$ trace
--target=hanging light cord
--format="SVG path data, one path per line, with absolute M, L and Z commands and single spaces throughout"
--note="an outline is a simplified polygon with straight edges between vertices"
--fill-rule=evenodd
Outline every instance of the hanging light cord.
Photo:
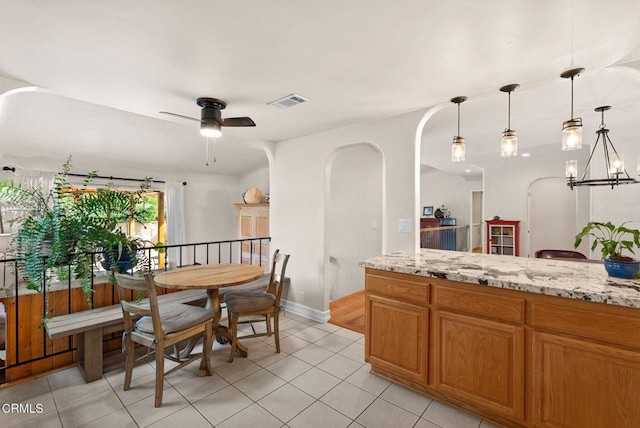
M 209 137 L 206 137 L 206 166 L 209 166 Z M 217 138 L 213 137 L 213 161 L 215 164 L 216 160 L 216 142 Z
M 510 110 L 511 104 L 510 99 L 511 91 L 509 91 L 508 94 L 508 128 L 506 129 L 511 130 L 510 123 Z
M 574 119 L 574 108 L 573 110 L 574 102 L 574 76 L 571 76 L 571 119 Z
M 457 135 L 459 138 L 460 134 L 460 102 L 458 102 L 457 105 L 458 114 L 457 129 Z

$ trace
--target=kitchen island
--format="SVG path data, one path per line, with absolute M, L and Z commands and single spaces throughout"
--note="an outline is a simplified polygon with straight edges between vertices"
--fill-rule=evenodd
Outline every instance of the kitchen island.
M 365 358 L 373 372 L 504 426 L 559 427 L 639 427 L 640 421 L 640 281 L 609 278 L 601 264 L 431 250 L 422 250 L 417 254 L 396 253 L 364 260 L 360 265 L 366 268 L 366 311 Z

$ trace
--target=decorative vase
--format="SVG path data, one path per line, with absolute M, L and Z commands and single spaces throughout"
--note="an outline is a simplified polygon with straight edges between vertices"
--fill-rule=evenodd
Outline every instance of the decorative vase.
M 627 261 L 623 260 L 613 260 L 608 258 L 604 260 L 605 268 L 609 276 L 613 277 L 631 279 L 635 278 L 640 270 L 640 261 L 636 260 L 631 260 Z

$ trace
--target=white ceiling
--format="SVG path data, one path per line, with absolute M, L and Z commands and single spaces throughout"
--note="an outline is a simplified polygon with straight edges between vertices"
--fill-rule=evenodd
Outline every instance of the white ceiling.
M 516 82 L 523 86 L 512 97 L 512 127 L 519 131 L 522 147 L 532 148 L 555 141 L 562 121 L 568 118 L 569 84 L 557 76 L 573 62 L 588 69 L 576 82 L 576 103 L 585 121 L 589 110 L 601 103 L 614 105 L 611 115 L 625 111 L 624 121 L 638 115 L 639 84 L 621 73 L 601 71 L 612 65 L 640 59 L 640 1 L 571 0 L 448 0 L 369 0 L 279 1 L 145 0 L 63 1 L 3 0 L 0 4 L 0 75 L 48 90 L 11 94 L 0 101 L 0 153 L 16 159 L 64 159 L 70 152 L 85 168 L 98 169 L 109 160 L 118 160 L 121 165 L 144 169 L 238 174 L 267 163 L 257 141 L 277 142 L 330 129 L 448 103 L 451 96 L 466 95 L 470 100 L 462 106 L 462 132 L 469 145 L 469 164 L 481 164 L 472 150 L 493 158 L 498 150 L 494 143 L 506 125 L 506 95 L 498 91 L 499 86 Z M 217 145 L 218 162 L 204 167 L 205 144 L 194 122 L 160 115 L 158 111 L 169 111 L 193 117 L 200 115 L 194 99 L 203 96 L 222 98 L 229 104 L 222 117 L 251 116 L 258 125 L 254 128 L 226 128 Z M 423 161 L 445 169 L 451 139 L 455 132 L 455 108 L 448 106 L 424 129 L 427 145 L 438 140 L 447 156 L 433 152 Z M 288 111 L 269 106 L 267 102 L 295 92 L 312 100 Z

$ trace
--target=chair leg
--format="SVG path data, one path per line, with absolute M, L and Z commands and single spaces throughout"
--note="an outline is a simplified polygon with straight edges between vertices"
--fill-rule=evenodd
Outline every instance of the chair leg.
M 228 362 L 233 362 L 235 351 L 236 353 L 237 339 L 238 319 L 239 317 L 237 313 L 232 313 L 229 317 L 230 324 L 231 330 L 231 335 L 232 339 L 230 354 Z
M 273 334 L 271 324 L 271 317 L 268 313 L 267 315 L 266 313 L 265 318 L 267 332 L 267 336 L 269 336 L 269 337 Z
M 164 349 L 161 344 L 157 344 L 156 348 L 155 357 L 156 365 L 155 388 L 155 407 L 161 407 L 162 403 L 163 393 L 164 367 Z
M 212 350 L 213 342 L 213 327 L 212 322 L 208 322 L 205 328 L 205 332 L 203 344 L 203 351 L 199 371 L 199 376 L 209 376 L 213 375 L 213 371 L 210 359 Z
M 135 345 L 133 341 L 127 336 L 125 339 L 125 351 L 126 349 L 125 358 L 125 372 L 124 391 L 129 391 L 132 378 L 132 372 L 135 360 Z
M 275 313 L 273 317 L 274 321 L 274 329 L 275 337 L 276 353 L 280 353 L 279 329 L 279 308 L 275 308 Z

